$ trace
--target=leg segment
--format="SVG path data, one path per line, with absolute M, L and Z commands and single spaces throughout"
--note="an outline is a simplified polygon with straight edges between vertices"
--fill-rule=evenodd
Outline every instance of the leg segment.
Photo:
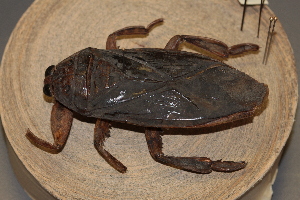
M 106 49 L 117 49 L 116 41 L 118 36 L 129 35 L 147 35 L 153 27 L 154 26 L 159 23 L 163 22 L 163 19 L 161 18 L 150 23 L 147 27 L 141 26 L 134 26 L 126 27 L 115 32 L 109 35 L 106 44 Z
M 154 160 L 163 164 L 176 168 L 197 173 L 205 174 L 210 173 L 213 171 L 224 172 L 231 172 L 236 171 L 242 169 L 246 166 L 245 162 L 220 161 L 212 161 L 208 158 L 204 157 L 182 157 L 166 156 L 162 151 L 162 139 L 160 135 L 161 130 L 153 128 L 146 128 L 145 134 L 150 154 Z
M 259 46 L 255 44 L 247 43 L 235 45 L 231 47 L 229 47 L 224 43 L 220 41 L 214 39 L 203 37 L 198 36 L 182 35 L 176 35 L 170 39 L 165 48 L 166 49 L 178 50 L 181 43 L 186 42 L 211 52 L 216 55 L 222 57 L 226 57 L 226 58 L 230 55 L 235 55 L 244 53 L 250 51 L 257 51 L 259 48 Z
M 123 164 L 114 157 L 108 152 L 104 149 L 104 144 L 105 138 L 109 136 L 109 133 L 110 123 L 107 122 L 99 119 L 98 118 L 95 125 L 94 136 L 94 145 L 99 154 L 114 168 L 118 171 L 122 173 L 125 173 L 127 169 Z
M 39 138 L 32 133 L 28 128 L 28 130 L 26 134 L 27 139 L 34 145 L 39 148 L 47 152 L 52 153 L 57 153 L 61 152 L 66 143 L 72 124 L 73 118 L 73 112 L 68 109 L 58 102 L 55 102 L 55 103 L 52 108 L 51 117 L 51 128 L 54 140 L 54 143 L 52 144 Z

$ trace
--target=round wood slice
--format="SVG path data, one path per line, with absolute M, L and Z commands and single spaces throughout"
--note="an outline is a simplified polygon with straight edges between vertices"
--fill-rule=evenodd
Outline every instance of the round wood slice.
M 20 20 L 12 34 L 6 48 L 1 67 L 1 117 L 8 140 L 21 163 L 36 180 L 43 189 L 57 199 L 234 199 L 242 196 L 263 178 L 278 159 L 289 135 L 293 124 L 297 101 L 297 80 L 293 52 L 281 24 L 277 22 L 267 65 L 262 64 L 269 23 L 269 17 L 274 15 L 266 5 L 263 10 L 260 34 L 260 38 L 256 38 L 259 12 L 259 6 L 249 6 L 246 13 L 244 29 L 241 33 L 240 29 L 243 7 L 235 0 L 226 1 L 212 0 L 203 1 L 193 0 L 178 0 L 170 1 L 148 0 L 124 1 L 94 0 L 84 1 L 36 0 Z M 119 48 L 163 48 L 171 37 L 178 34 L 196 35 L 219 39 L 230 46 L 235 44 L 249 42 L 258 44 L 261 48 L 259 52 L 232 57 L 223 61 L 269 86 L 269 97 L 264 107 L 254 118 L 211 128 L 193 129 L 177 129 L 163 135 L 164 153 L 168 155 L 183 156 L 205 156 L 215 160 L 247 161 L 248 165 L 245 169 L 232 173 L 195 174 L 166 166 L 154 161 L 149 154 L 142 128 L 124 124 L 114 124 L 111 130 L 111 136 L 105 143 L 106 149 L 128 167 L 128 172 L 124 174 L 118 172 L 106 163 L 93 147 L 93 135 L 94 123 L 78 116 L 74 121 L 68 141 L 63 151 L 58 154 L 50 154 L 35 147 L 24 137 L 28 128 L 39 137 L 49 141 L 53 141 L 50 129 L 50 115 L 52 104 L 45 100 L 42 92 L 44 72 L 47 67 L 57 63 L 75 52 L 90 46 L 104 50 L 107 36 L 114 31 L 127 26 L 138 25 L 146 26 L 157 18 L 165 18 L 163 25 L 155 27 L 147 37 L 131 37 L 118 41 Z M 184 45 L 183 50 L 192 51 L 189 45 Z

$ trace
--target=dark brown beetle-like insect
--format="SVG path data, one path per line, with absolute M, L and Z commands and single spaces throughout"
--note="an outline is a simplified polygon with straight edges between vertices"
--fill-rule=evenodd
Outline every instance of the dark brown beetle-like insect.
M 71 128 L 74 111 L 84 116 L 97 118 L 94 134 L 94 146 L 102 157 L 113 167 L 120 172 L 125 173 L 127 168 L 119 161 L 104 149 L 105 138 L 109 136 L 110 121 L 124 122 L 145 127 L 145 134 L 150 153 L 154 160 L 163 164 L 184 170 L 199 173 L 208 173 L 212 171 L 231 172 L 242 169 L 246 166 L 246 162 L 220 161 L 222 160 L 213 161 L 206 157 L 179 157 L 163 155 L 162 149 L 161 128 L 193 128 L 212 126 L 254 116 L 254 112 L 261 106 L 268 93 L 268 87 L 264 84 L 258 82 L 249 76 L 219 61 L 203 55 L 188 52 L 180 51 L 179 46 L 183 41 L 209 51 L 221 57 L 226 57 L 260 49 L 257 45 L 248 43 L 235 45 L 230 47 L 220 41 L 208 38 L 188 35 L 177 35 L 171 38 L 164 49 L 149 48 L 133 49 L 118 49 L 116 42 L 118 36 L 129 35 L 147 35 L 152 27 L 164 20 L 159 18 L 148 25 L 148 27 L 138 26 L 127 27 L 119 30 L 109 35 L 106 45 L 106 50 L 91 48 L 84 49 L 70 56 L 55 66 L 51 66 L 46 70 L 43 91 L 45 95 L 55 97 L 51 115 L 51 127 L 54 140 L 53 145 L 37 137 L 28 129 L 26 136 L 32 144 L 50 153 L 59 153 L 65 145 Z

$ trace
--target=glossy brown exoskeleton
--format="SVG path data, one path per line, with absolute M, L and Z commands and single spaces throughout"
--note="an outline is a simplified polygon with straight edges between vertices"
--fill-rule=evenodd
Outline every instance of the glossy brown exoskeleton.
M 73 111 L 85 116 L 97 118 L 94 134 L 94 145 L 101 156 L 113 167 L 120 172 L 126 172 L 126 167 L 108 152 L 104 148 L 104 140 L 109 135 L 110 121 L 124 122 L 145 127 L 145 134 L 150 153 L 154 160 L 169 166 L 197 173 L 208 173 L 212 171 L 231 172 L 242 169 L 246 166 L 246 162 L 220 161 L 213 161 L 206 157 L 179 157 L 163 155 L 162 149 L 161 128 L 172 128 L 179 127 L 183 128 L 208 127 L 253 116 L 255 110 L 261 106 L 268 93 L 267 85 L 258 82 L 249 76 L 219 61 L 203 55 L 188 52 L 180 51 L 179 46 L 183 41 L 207 50 L 221 57 L 225 57 L 259 49 L 258 45 L 247 43 L 229 47 L 222 42 L 208 38 L 186 35 L 177 35 L 171 38 L 164 49 L 147 48 L 135 49 L 118 49 L 116 42 L 117 36 L 130 35 L 147 35 L 152 27 L 164 20 L 158 19 L 149 24 L 148 27 L 136 26 L 123 28 L 109 35 L 106 45 L 106 50 L 91 48 L 84 49 L 70 56 L 55 66 L 51 66 L 45 71 L 44 94 L 55 98 L 51 116 L 51 127 L 54 140 L 53 145 L 37 137 L 28 129 L 26 136 L 34 145 L 50 153 L 57 153 L 61 151 L 66 143 L 73 120 Z

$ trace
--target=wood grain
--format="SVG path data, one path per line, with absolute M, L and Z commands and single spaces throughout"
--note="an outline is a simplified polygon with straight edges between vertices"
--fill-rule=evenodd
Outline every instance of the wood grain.
M 94 0 L 82 1 L 36 0 L 19 21 L 8 42 L 1 65 L 1 105 L 1 117 L 7 137 L 16 154 L 26 168 L 45 189 L 58 199 L 234 199 L 241 196 L 263 178 L 279 156 L 290 133 L 294 119 L 298 95 L 296 73 L 293 52 L 279 19 L 276 26 L 276 31 L 267 65 L 263 65 L 262 62 L 270 16 L 275 16 L 266 5 L 262 17 L 260 38 L 256 38 L 259 6 L 248 7 L 243 32 L 240 31 L 242 8 L 236 0 L 210 0 L 205 1 L 189 0 L 162 1 L 156 0 L 100 1 Z M 52 142 L 50 127 L 50 115 L 52 104 L 45 101 L 42 92 L 44 72 L 49 65 L 55 64 L 77 51 L 89 46 L 104 49 L 107 36 L 114 31 L 126 26 L 137 25 L 146 25 L 161 16 L 165 19 L 164 24 L 154 29 L 148 37 L 123 39 L 117 44 L 122 48 L 147 47 L 162 48 L 172 36 L 178 34 L 199 35 L 218 39 L 230 45 L 246 42 L 258 43 L 261 48 L 259 53 L 229 58 L 226 63 L 248 74 L 259 81 L 267 84 L 270 91 L 268 100 L 264 109 L 253 119 L 207 129 L 175 130 L 163 136 L 165 154 L 183 156 L 206 156 L 214 159 L 235 160 L 245 160 L 248 164 L 245 169 L 234 173 L 213 173 L 206 175 L 195 174 L 168 167 L 155 162 L 149 154 L 142 129 L 129 125 L 115 124 L 111 131 L 111 136 L 106 143 L 105 148 L 128 167 L 127 174 L 120 174 L 107 164 L 98 154 L 93 145 L 93 132 L 94 124 L 79 118 L 75 120 L 66 146 L 60 154 L 53 155 L 36 148 L 25 138 L 25 133 L 28 128 L 39 137 Z M 192 51 L 184 45 L 183 50 Z

